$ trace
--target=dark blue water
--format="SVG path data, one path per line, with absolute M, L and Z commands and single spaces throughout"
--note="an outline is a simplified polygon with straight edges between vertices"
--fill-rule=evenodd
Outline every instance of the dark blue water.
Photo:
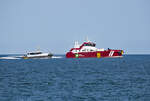
M 150 101 L 150 55 L 126 55 L 122 58 L 103 58 L 99 59 L 95 58 L 81 59 L 68 59 L 64 58 L 56 59 L 29 59 L 25 60 L 23 59 L 9 60 L 5 60 L 1 59 L 0 62 L 0 101 Z

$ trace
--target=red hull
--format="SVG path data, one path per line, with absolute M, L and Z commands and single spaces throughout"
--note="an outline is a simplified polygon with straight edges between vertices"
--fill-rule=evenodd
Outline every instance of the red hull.
M 123 53 L 123 51 L 121 50 L 104 50 L 106 51 L 102 51 L 90 52 L 81 52 L 75 53 L 71 52 L 67 52 L 66 57 L 69 58 L 95 58 L 108 57 L 121 57 Z

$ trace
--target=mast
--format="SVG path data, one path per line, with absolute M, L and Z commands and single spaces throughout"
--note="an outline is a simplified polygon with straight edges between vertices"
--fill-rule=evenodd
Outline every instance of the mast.
M 78 41 L 75 41 L 74 48 L 79 48 L 79 46 Z
M 88 35 L 86 38 L 86 42 L 90 42 L 88 38 Z

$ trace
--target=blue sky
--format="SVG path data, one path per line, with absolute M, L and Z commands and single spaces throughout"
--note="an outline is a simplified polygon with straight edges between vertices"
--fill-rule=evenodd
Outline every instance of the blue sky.
M 74 41 L 78 40 L 81 44 L 87 36 L 92 41 L 96 42 L 98 48 L 106 48 L 123 49 L 127 53 L 132 54 L 132 53 L 136 54 L 139 53 L 146 54 L 150 54 L 150 0 L 0 0 L 0 54 L 15 53 L 24 53 L 28 51 L 36 50 L 37 47 L 44 51 L 50 51 L 56 54 L 63 54 L 68 51 L 72 46 L 73 48 Z

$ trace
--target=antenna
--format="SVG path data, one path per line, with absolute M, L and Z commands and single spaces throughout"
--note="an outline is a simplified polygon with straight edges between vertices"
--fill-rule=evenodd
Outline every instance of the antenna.
M 75 41 L 74 48 L 79 48 L 79 44 L 78 41 Z
M 86 40 L 88 43 L 89 41 L 88 36 L 87 35 Z
M 38 51 L 40 51 L 40 47 L 38 45 L 37 50 Z

